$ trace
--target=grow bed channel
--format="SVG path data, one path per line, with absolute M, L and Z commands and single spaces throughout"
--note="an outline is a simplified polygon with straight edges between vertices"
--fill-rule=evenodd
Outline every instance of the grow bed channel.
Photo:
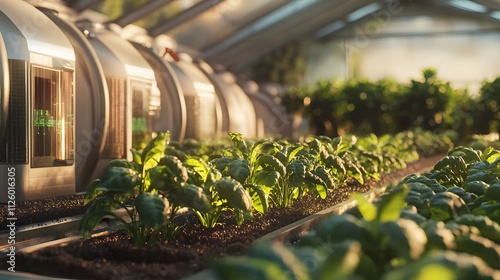
M 398 181 L 410 174 L 424 172 L 431 169 L 435 163 L 444 156 L 438 155 L 407 164 L 406 169 L 383 175 L 380 181 L 369 181 L 362 185 L 353 181 L 329 194 L 325 200 L 306 196 L 296 200 L 291 208 L 271 208 L 264 215 L 256 214 L 253 220 L 248 220 L 238 227 L 231 212 L 223 213 L 220 219 L 221 223 L 212 229 L 203 227 L 198 221 L 196 215 L 180 215 L 175 222 L 182 226 L 176 239 L 149 247 L 141 247 L 133 246 L 128 236 L 120 232 L 114 232 L 104 235 L 98 235 L 84 241 L 78 240 L 36 250 L 25 248 L 17 254 L 16 269 L 42 275 L 79 279 L 177 279 L 195 274 L 205 269 L 211 260 L 227 255 L 241 255 L 250 244 L 259 239 L 269 239 L 284 242 L 294 239 L 329 215 L 342 212 L 354 204 L 348 200 L 353 192 L 360 192 L 375 198 L 379 187 Z

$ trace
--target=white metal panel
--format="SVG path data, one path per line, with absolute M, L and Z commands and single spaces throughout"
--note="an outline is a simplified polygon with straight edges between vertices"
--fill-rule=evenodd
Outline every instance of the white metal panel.
M 3 37 L 0 31 L 0 145 L 2 145 L 2 141 L 4 141 L 4 137 L 6 128 L 6 123 L 8 112 L 8 106 L 10 93 L 9 89 L 10 89 L 9 73 L 7 53 L 5 47 Z
M 126 72 L 130 76 L 155 81 L 154 71 L 151 68 L 147 62 L 137 50 L 133 47 L 131 43 L 126 40 L 119 35 L 112 31 L 104 29 L 97 33 L 97 37 L 107 49 L 113 53 L 108 55 L 116 57 L 124 67 Z M 108 65 L 103 62 L 102 64 L 105 72 L 109 73 L 117 70 L 115 64 Z
M 75 55 L 72 46 L 63 33 L 55 24 L 40 11 L 31 5 L 23 1 L 16 1 L 15 5 L 9 0 L 0 0 L 0 9 L 15 25 L 27 41 L 29 51 L 63 59 L 71 61 L 75 61 Z M 17 44 L 19 43 L 22 47 L 22 42 L 17 40 L 24 40 L 17 36 L 10 38 L 8 34 L 6 40 L 10 40 L 14 39 L 14 45 L 9 46 L 15 48 L 10 51 L 18 52 Z M 0 29 L 1 32 L 5 23 L 2 22 Z

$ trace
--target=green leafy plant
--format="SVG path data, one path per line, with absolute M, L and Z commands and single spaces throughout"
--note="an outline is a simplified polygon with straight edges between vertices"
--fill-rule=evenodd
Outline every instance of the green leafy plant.
M 356 153 L 358 150 L 355 144 L 358 139 L 353 136 L 349 138 L 337 137 L 332 139 L 324 135 L 312 140 L 309 144 L 309 153 L 314 159 L 317 165 L 323 165 L 327 171 L 331 174 L 337 186 L 344 186 L 350 178 L 354 178 L 362 185 L 368 176 L 368 173 Z M 374 172 L 370 175 L 377 177 L 378 172 Z
M 490 82 L 484 82 L 482 86 L 475 102 L 474 110 L 472 110 L 474 132 L 481 134 L 487 134 L 493 132 L 498 132 L 500 127 L 500 112 L 499 108 L 500 104 L 500 77 L 498 77 Z
M 287 207 L 291 205 L 291 198 L 299 196 L 296 190 L 298 186 L 294 185 L 295 181 L 289 184 L 289 179 L 292 171 L 291 166 L 287 168 L 289 157 L 284 153 L 289 148 L 289 144 L 285 142 L 278 143 L 267 139 L 262 139 L 250 145 L 243 141 L 240 134 L 232 133 L 230 135 L 235 147 L 235 151 L 232 157 L 221 158 L 216 162 L 219 170 L 243 184 L 251 192 L 253 202 L 259 207 L 255 209 L 263 213 L 267 210 L 269 200 L 274 206 L 283 207 Z M 291 151 L 291 159 L 295 156 L 300 148 L 299 146 L 295 151 Z M 300 174 L 298 176 L 297 180 L 301 180 Z M 287 169 L 289 172 L 287 177 Z
M 299 114 L 309 120 L 312 133 L 319 136 L 325 135 L 330 137 L 343 136 L 349 134 L 366 135 L 373 133 L 378 136 L 411 130 L 419 128 L 428 131 L 439 131 L 450 130 L 459 135 L 458 140 L 465 139 L 469 136 L 471 131 L 477 133 L 483 133 L 496 132 L 499 125 L 498 94 L 500 77 L 493 81 L 484 83 L 478 98 L 474 98 L 465 90 L 453 88 L 449 82 L 444 81 L 439 78 L 435 69 L 423 69 L 422 78 L 409 81 L 409 83 L 400 83 L 386 79 L 375 81 L 370 81 L 363 79 L 353 79 L 345 81 L 335 80 L 319 80 L 312 85 L 300 85 L 288 88 L 282 97 L 282 102 L 290 113 Z
M 112 217 L 121 222 L 122 228 L 129 233 L 133 242 L 137 245 L 146 245 L 155 243 L 161 231 L 169 236 L 173 236 L 177 228 L 172 222 L 180 206 L 192 207 L 201 210 L 209 211 L 209 204 L 207 198 L 200 189 L 194 186 L 186 185 L 187 171 L 176 157 L 169 156 L 163 157 L 164 150 L 169 138 L 168 133 L 160 133 L 157 137 L 150 141 L 148 145 L 140 152 L 132 148 L 133 161 L 118 159 L 110 161 L 99 179 L 94 180 L 89 187 L 85 199 L 85 204 L 91 204 L 81 222 L 80 229 L 84 238 L 88 238 L 97 224 L 105 217 Z M 115 210 L 122 209 L 127 213 L 130 222 L 125 221 Z
M 462 279 L 496 279 L 500 277 L 500 256 L 498 210 L 500 195 L 500 183 L 498 175 L 499 152 L 491 148 L 480 151 L 458 146 L 450 151 L 431 173 L 407 176 L 399 185 L 392 187 L 373 203 L 358 194 L 352 196 L 358 202 L 357 206 L 340 215 L 332 215 L 317 227 L 301 237 L 293 246 L 263 243 L 256 244 L 242 257 L 224 258 L 213 265 L 218 279 L 231 279 L 237 276 L 242 279 L 273 279 L 279 275 L 286 275 L 293 279 Z M 480 196 L 468 192 L 460 185 L 442 184 L 431 176 L 436 173 L 444 174 L 456 182 L 467 182 L 469 174 L 476 179 L 485 178 L 493 181 L 485 184 Z M 470 209 L 481 196 L 480 208 Z M 479 170 L 487 171 L 479 175 Z M 245 270 L 245 274 L 237 273 Z M 318 155 L 312 155 L 313 160 Z
M 210 211 L 195 211 L 202 225 L 206 227 L 212 228 L 216 226 L 219 218 L 223 211 L 230 210 L 234 213 L 236 220 L 239 225 L 246 219 L 252 219 L 252 197 L 246 189 L 242 186 L 240 182 L 229 177 L 224 177 L 218 169 L 211 163 L 207 163 L 200 158 L 194 157 L 190 157 L 186 160 L 186 164 L 190 167 L 191 171 L 190 181 L 194 184 L 202 187 L 204 193 L 209 198 L 211 207 Z M 237 166 L 232 166 L 231 170 L 236 170 L 236 174 L 240 174 L 243 171 L 239 171 Z M 235 165 L 242 162 L 235 161 Z M 235 175 L 236 178 L 241 176 Z
M 164 212 L 165 204 L 164 199 L 156 193 L 148 192 L 150 181 L 145 178 L 150 169 L 158 163 L 162 154 L 168 135 L 159 135 L 140 153 L 133 151 L 134 161 L 130 162 L 120 159 L 113 160 L 108 164 L 101 177 L 92 182 L 85 197 L 85 204 L 92 203 L 80 224 L 80 229 L 84 238 L 89 237 L 93 229 L 104 217 L 109 216 L 121 221 L 123 227 L 130 235 L 136 245 L 143 245 L 154 242 L 159 231 L 166 223 Z M 112 210 L 121 208 L 126 211 L 131 222 L 127 222 Z

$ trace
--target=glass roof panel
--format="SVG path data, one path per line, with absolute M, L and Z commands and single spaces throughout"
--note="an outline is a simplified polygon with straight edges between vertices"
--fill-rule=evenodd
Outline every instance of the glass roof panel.
M 150 0 L 105 0 L 97 5 L 91 7 L 91 9 L 106 15 L 110 20 L 114 20 L 119 17 L 123 14 L 135 9 L 148 2 Z
M 491 12 L 490 15 L 491 17 L 495 19 L 500 20 L 500 11 L 493 11 L 495 12 Z
M 246 0 L 226 0 L 216 6 L 208 10 L 192 20 L 185 23 L 169 31 L 168 34 L 177 40 L 181 44 L 188 45 L 196 49 L 201 50 L 206 48 L 233 34 L 245 26 L 270 12 L 291 1 L 292 0 L 254 0 L 250 1 Z
M 204 0 L 176 0 L 166 5 L 162 8 L 142 19 L 135 22 L 133 24 L 147 29 L 157 24 L 157 22 L 171 19 L 183 11 Z M 93 9 L 108 16 L 110 21 L 114 21 L 121 16 L 130 12 L 152 1 L 150 0 L 106 0 L 92 8 Z
M 481 4 L 479 4 L 475 2 L 464 0 L 449 0 L 448 4 L 457 8 L 472 12 L 475 12 L 484 13 L 488 11 L 488 8 Z
M 203 1 L 203 0 L 177 0 L 172 2 L 164 7 L 149 15 L 145 18 L 137 21 L 132 24 L 148 29 L 149 29 L 155 26 L 160 22 L 168 20 L 173 18 L 182 12 L 186 10 Z M 205 0 L 204 1 L 209 1 Z

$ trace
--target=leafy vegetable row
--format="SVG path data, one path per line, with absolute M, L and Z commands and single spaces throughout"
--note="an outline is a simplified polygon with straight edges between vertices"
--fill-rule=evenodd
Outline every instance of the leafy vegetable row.
M 411 175 L 385 194 L 374 205 L 357 194 L 358 205 L 341 215 L 335 215 L 304 236 L 294 245 L 259 243 L 252 246 L 243 257 L 225 257 L 212 265 L 220 279 L 420 279 L 500 279 L 500 191 L 500 152 L 491 148 L 481 151 L 459 146 L 450 150 L 447 156 L 437 163 L 431 172 L 419 176 Z
M 225 149 L 212 149 L 220 153 L 213 153 L 208 157 L 195 151 L 196 142 L 190 141 L 183 144 L 189 147 L 183 151 L 172 149 L 167 133 L 157 135 L 141 152 L 132 149 L 133 161 L 121 159 L 112 160 L 99 178 L 92 182 L 86 194 L 85 203 L 91 204 L 80 225 L 83 237 L 88 237 L 99 221 L 106 217 L 111 216 L 121 221 L 125 230 L 129 232 L 136 245 L 153 244 L 161 234 L 171 239 L 179 228 L 173 223 L 179 208 L 186 207 L 196 214 L 202 224 L 207 227 L 214 227 L 223 211 L 232 211 L 238 224 L 253 217 L 255 213 L 264 213 L 271 207 L 290 207 L 295 199 L 310 194 L 325 198 L 329 193 L 355 179 L 361 183 L 370 178 L 379 179 L 380 174 L 405 167 L 405 162 L 416 160 L 419 156 L 413 147 L 417 138 L 411 133 L 402 133 L 394 137 L 386 136 L 379 138 L 373 135 L 359 140 L 355 137 L 333 139 L 326 137 L 311 138 L 307 143 L 294 143 L 284 140 L 261 139 L 253 142 L 243 140 L 241 134 L 229 133 L 233 147 Z M 114 210 L 124 208 L 132 222 L 128 223 L 117 215 Z M 188 155 L 187 150 L 198 155 Z

